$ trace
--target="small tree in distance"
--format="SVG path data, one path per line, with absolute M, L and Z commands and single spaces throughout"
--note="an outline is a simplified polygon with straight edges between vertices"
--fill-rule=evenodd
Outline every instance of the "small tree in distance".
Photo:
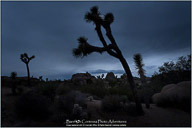
M 25 54 L 21 54 L 20 57 L 21 61 L 25 63 L 27 68 L 28 80 L 28 84 L 30 87 L 30 76 L 29 63 L 31 60 L 35 58 L 35 56 L 34 55 L 30 57 L 28 57 L 27 53 L 23 53 Z
M 99 11 L 98 12 L 98 7 L 95 6 L 90 9 L 90 12 L 86 13 L 85 16 L 85 20 L 88 22 L 93 22 L 95 26 L 95 29 L 99 38 L 102 43 L 103 47 L 100 47 L 94 46 L 88 43 L 87 38 L 83 37 L 78 38 L 79 45 L 78 48 L 73 49 L 73 55 L 76 57 L 83 57 L 88 55 L 94 52 L 97 52 L 101 54 L 101 53 L 106 52 L 110 55 L 118 59 L 121 63 L 127 75 L 127 79 L 131 87 L 133 95 L 136 105 L 136 109 L 138 113 L 143 113 L 142 107 L 140 101 L 138 97 L 137 91 L 133 77 L 128 64 L 126 60 L 123 56 L 121 51 L 117 45 L 115 40 L 112 34 L 110 24 L 114 21 L 114 17 L 112 13 L 108 13 L 102 18 Z M 103 36 L 103 34 L 101 30 L 102 26 L 105 29 L 106 33 L 106 35 L 110 41 L 110 44 L 107 43 Z

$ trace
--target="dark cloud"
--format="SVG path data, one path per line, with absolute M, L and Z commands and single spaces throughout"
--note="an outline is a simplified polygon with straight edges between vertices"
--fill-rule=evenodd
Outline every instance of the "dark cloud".
M 85 36 L 88 38 L 88 42 L 97 46 L 101 46 L 93 25 L 85 22 L 84 15 L 92 6 L 97 5 L 102 13 L 112 12 L 116 18 L 112 26 L 112 31 L 118 44 L 129 64 L 134 75 L 137 75 L 132 57 L 136 53 L 141 53 L 145 63 L 147 76 L 150 76 L 163 62 L 174 59 L 179 56 L 190 54 L 191 30 L 191 2 L 63 2 L 2 2 L 2 75 L 8 75 L 13 71 L 18 72 L 18 75 L 22 76 L 26 75 L 25 65 L 20 61 L 19 56 L 22 53 L 26 52 L 30 55 L 36 55 L 36 57 L 30 64 L 31 74 L 37 77 L 41 75 L 54 79 L 61 76 L 69 78 L 71 74 L 79 72 L 96 72 L 102 69 L 107 72 L 112 71 L 119 73 L 123 70 L 119 61 L 105 53 L 101 55 L 94 53 L 91 55 L 82 59 L 77 59 L 72 56 L 72 49 L 78 46 L 76 39 L 80 36 Z

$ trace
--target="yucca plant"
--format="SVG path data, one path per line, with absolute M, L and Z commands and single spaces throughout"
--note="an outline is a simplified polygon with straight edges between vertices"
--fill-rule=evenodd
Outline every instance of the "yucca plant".
M 95 29 L 100 40 L 103 46 L 104 47 L 100 47 L 94 46 L 88 43 L 88 39 L 84 37 L 82 37 L 78 38 L 78 40 L 79 44 L 77 48 L 73 49 L 73 54 L 75 57 L 79 57 L 83 58 L 83 57 L 88 55 L 94 52 L 100 53 L 106 52 L 110 55 L 118 59 L 121 63 L 127 75 L 127 79 L 131 87 L 133 95 L 136 105 L 137 110 L 139 113 L 143 113 L 142 107 L 139 99 L 137 94 L 137 90 L 135 86 L 135 81 L 134 83 L 133 77 L 128 64 L 126 60 L 123 56 L 121 51 L 117 45 L 117 44 L 112 34 L 111 30 L 111 26 L 110 26 L 113 22 L 114 21 L 114 17 L 112 13 L 108 13 L 102 18 L 97 6 L 95 6 L 91 8 L 89 12 L 86 13 L 84 18 L 88 23 L 92 22 L 95 26 Z M 107 38 L 109 39 L 110 43 L 111 44 L 107 44 L 106 40 L 104 39 L 103 34 L 101 30 L 102 26 L 105 29 Z
M 35 58 L 34 54 L 33 56 L 29 57 L 27 53 L 23 53 L 25 54 L 21 54 L 20 57 L 21 61 L 25 63 L 27 68 L 28 80 L 28 84 L 30 87 L 30 76 L 29 63 L 31 60 Z
M 143 69 L 144 63 L 143 65 L 143 60 L 141 54 L 137 53 L 139 54 L 135 54 L 133 58 L 136 66 L 136 70 L 138 71 L 138 75 L 139 75 L 143 85 L 144 84 L 146 83 L 145 77 L 146 78 L 145 74 L 145 70 Z
M 148 88 L 146 85 L 146 81 L 145 70 L 143 69 L 144 63 L 143 65 L 143 60 L 141 54 L 137 53 L 138 54 L 135 54 L 133 58 L 136 66 L 136 70 L 138 70 L 138 75 L 139 75 L 143 86 L 144 96 L 144 100 L 146 107 L 146 108 L 150 108 L 150 98 L 148 97 L 150 97 L 148 93 L 147 95 L 147 89 L 148 91 L 147 87 Z

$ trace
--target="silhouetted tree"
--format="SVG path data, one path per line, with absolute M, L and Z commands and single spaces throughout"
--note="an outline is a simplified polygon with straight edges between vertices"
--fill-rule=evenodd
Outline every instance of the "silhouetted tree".
M 29 64 L 30 61 L 36 57 L 34 55 L 30 57 L 28 57 L 27 53 L 23 53 L 25 54 L 21 54 L 20 57 L 21 61 L 25 63 L 27 68 L 28 80 L 28 84 L 30 87 L 30 77 Z
M 187 57 L 183 56 L 179 57 L 175 65 L 175 69 L 181 71 L 187 71 L 191 70 L 191 55 L 187 55 Z
M 186 56 L 188 57 L 184 56 L 179 57 L 177 61 L 176 62 L 175 64 L 173 61 L 167 62 L 164 63 L 162 67 L 161 65 L 159 68 L 159 72 L 162 73 L 167 73 L 175 71 L 181 72 L 186 71 L 190 71 L 191 69 L 191 55 Z
M 159 72 L 162 73 L 167 73 L 171 71 L 175 71 L 176 70 L 176 66 L 174 62 L 172 61 L 168 62 L 166 62 L 162 65 L 164 66 L 159 67 Z M 180 68 L 179 66 L 178 68 Z
M 137 112 L 142 113 L 143 113 L 142 107 L 140 101 L 138 97 L 137 90 L 135 86 L 135 83 L 131 72 L 127 62 L 125 58 L 123 56 L 121 51 L 117 45 L 115 40 L 112 34 L 110 24 L 114 21 L 114 17 L 112 13 L 108 13 L 102 18 L 99 11 L 98 12 L 98 7 L 95 6 L 90 9 L 90 12 L 87 12 L 85 15 L 85 20 L 88 22 L 93 22 L 95 26 L 95 29 L 99 38 L 103 45 L 103 47 L 99 47 L 95 46 L 92 45 L 87 42 L 87 38 L 83 37 L 78 38 L 79 45 L 78 48 L 73 49 L 73 55 L 76 57 L 83 57 L 95 52 L 101 53 L 106 52 L 110 55 L 118 59 L 121 63 L 127 75 L 127 79 L 131 87 L 134 99 L 136 104 Z M 103 34 L 101 30 L 102 26 L 105 29 L 106 33 L 106 35 L 110 41 L 110 44 L 107 44 L 106 40 L 104 39 Z
M 137 71 L 138 69 L 138 74 L 140 77 L 142 84 L 145 84 L 146 82 L 145 77 L 146 79 L 145 74 L 145 70 L 143 68 L 144 65 L 142 61 L 143 61 L 142 58 L 142 56 L 138 53 L 139 54 L 135 54 L 133 58 L 136 66 Z
M 15 79 L 16 81 L 17 73 L 15 72 L 11 72 L 11 76 L 10 76 L 12 81 L 12 85 L 11 86 L 12 90 L 12 94 L 15 95 L 16 95 L 16 87 L 15 83 L 16 85 Z

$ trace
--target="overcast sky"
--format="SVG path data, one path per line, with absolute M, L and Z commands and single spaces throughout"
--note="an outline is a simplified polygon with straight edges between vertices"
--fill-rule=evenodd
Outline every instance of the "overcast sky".
M 71 78 L 71 75 L 78 72 L 88 72 L 96 74 L 111 71 L 120 74 L 124 72 L 120 62 L 106 53 L 102 54 L 94 53 L 82 59 L 81 58 L 77 59 L 72 56 L 72 49 L 78 46 L 77 39 L 79 36 L 83 36 L 87 37 L 90 44 L 98 46 L 102 46 L 94 29 L 94 25 L 91 23 L 86 23 L 84 19 L 85 13 L 93 6 L 98 6 L 102 14 L 106 14 L 108 12 L 112 12 L 115 18 L 114 23 L 111 25 L 112 31 L 117 43 L 128 63 L 134 76 L 137 76 L 133 60 L 133 54 L 140 53 L 143 57 L 143 63 L 144 61 L 147 76 L 151 76 L 164 62 L 168 61 L 175 60 L 180 56 L 190 54 L 191 34 L 191 2 L 2 2 L 2 43 L 1 48 L 2 52 L 2 75 L 9 75 L 13 71 L 17 72 L 18 76 L 26 76 L 27 72 L 25 64 L 20 59 L 20 54 L 26 52 L 29 56 L 34 55 L 37 57 L 29 63 L 31 74 L 35 77 L 43 76 L 43 78 L 56 79 L 58 78 L 63 79 Z

